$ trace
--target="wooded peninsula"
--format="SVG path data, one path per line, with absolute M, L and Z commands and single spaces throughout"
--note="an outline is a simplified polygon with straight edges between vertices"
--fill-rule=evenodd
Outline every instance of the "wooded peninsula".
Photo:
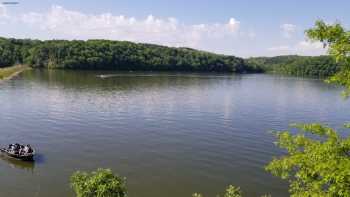
M 25 39 L 0 38 L 0 67 L 6 67 L 19 64 L 24 64 L 34 68 L 67 69 L 111 70 L 130 71 L 180 71 L 205 72 L 255 73 L 268 72 L 301 76 L 309 76 L 324 77 L 334 75 L 341 67 L 329 56 L 319 56 L 315 57 L 301 56 L 295 56 L 259 57 L 245 59 L 233 56 L 221 55 L 189 48 L 182 48 L 168 47 L 151 44 L 134 43 L 126 41 L 94 40 L 89 40 L 85 41 L 77 40 L 70 41 L 64 40 L 51 40 L 45 41 Z

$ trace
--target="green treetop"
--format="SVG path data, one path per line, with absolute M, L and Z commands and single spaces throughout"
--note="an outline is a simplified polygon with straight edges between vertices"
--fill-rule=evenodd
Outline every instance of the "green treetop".
M 79 172 L 74 173 L 71 177 L 71 186 L 75 192 L 77 197 L 127 197 L 127 193 L 126 188 L 125 179 L 121 178 L 118 176 L 113 174 L 111 170 L 107 169 L 97 169 L 99 170 L 89 173 L 83 172 Z
M 265 168 L 274 175 L 289 181 L 290 185 L 290 192 L 293 197 L 350 197 L 350 137 L 346 138 L 341 138 L 336 131 L 328 127 L 317 124 L 305 124 L 303 125 L 294 125 L 295 128 L 300 129 L 300 134 L 293 135 L 288 131 L 276 133 L 278 147 L 286 149 L 288 153 L 280 158 L 276 158 Z
M 306 31 L 309 38 L 314 41 L 321 41 L 324 45 L 324 47 L 328 47 L 329 54 L 335 58 L 337 62 L 338 62 L 342 65 L 342 69 L 328 80 L 329 82 L 341 85 L 346 88 L 345 92 L 344 92 L 347 97 L 350 93 L 350 31 L 344 29 L 340 23 L 331 24 L 327 24 L 323 21 L 320 20 L 315 23 L 315 27 Z

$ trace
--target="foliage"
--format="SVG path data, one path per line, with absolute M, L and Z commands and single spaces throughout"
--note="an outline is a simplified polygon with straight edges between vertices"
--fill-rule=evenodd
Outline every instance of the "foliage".
M 333 75 L 340 70 L 340 66 L 329 56 L 310 57 L 302 56 L 286 56 L 250 58 L 245 60 L 232 56 L 220 55 L 188 48 L 179 48 L 167 47 L 150 44 L 143 44 L 121 41 L 95 40 L 82 41 L 76 40 L 71 41 L 59 40 L 40 41 L 36 40 L 10 39 L 0 38 L 0 66 L 10 66 L 17 63 L 24 63 L 33 67 L 44 68 L 79 69 L 98 69 L 121 70 L 164 71 L 187 71 L 210 72 L 258 73 L 267 71 L 291 75 L 308 76 L 329 76 Z
M 331 24 L 327 24 L 323 21 L 320 20 L 315 23 L 315 27 L 306 31 L 309 38 L 314 41 L 321 41 L 325 47 L 328 47 L 328 51 L 331 56 L 335 58 L 337 62 L 339 62 L 342 66 L 341 70 L 336 74 L 329 79 L 329 82 L 344 86 L 347 90 L 343 93 L 348 97 L 350 94 L 350 31 L 345 30 L 340 23 Z
M 276 73 L 283 74 L 298 76 L 308 76 L 323 77 L 332 76 L 340 70 L 340 65 L 336 63 L 332 57 L 328 56 L 323 56 L 311 57 L 307 56 L 287 55 L 288 56 L 265 57 L 250 58 L 246 60 L 247 64 L 251 67 L 261 67 L 264 71 Z
M 23 63 L 25 58 L 29 55 L 29 49 L 39 42 L 35 40 L 29 40 L 25 39 L 21 40 L 17 39 L 9 39 L 1 38 L 0 36 L 0 67 L 5 67 Z
M 331 25 L 327 24 L 323 21 L 319 20 L 315 22 L 315 27 L 306 31 L 307 34 L 309 38 L 315 41 L 321 41 L 324 45 L 329 47 L 329 54 L 334 57 L 335 57 L 338 62 L 345 62 L 347 66 L 347 68 L 350 64 L 350 57 L 349 59 L 350 51 L 350 32 L 345 30 L 341 25 L 340 23 L 336 23 Z
M 28 64 L 33 67 L 44 68 L 84 69 L 134 70 L 153 71 L 188 71 L 211 72 L 233 72 L 237 73 L 258 72 L 262 72 L 258 68 L 247 66 L 242 58 L 222 55 L 186 48 L 175 48 L 149 44 L 141 44 L 123 41 L 94 40 L 82 41 L 76 40 L 72 41 L 58 40 L 43 41 L 31 40 L 21 40 L 0 38 L 0 65 L 7 66 L 11 65 L 17 62 Z
M 226 189 L 226 194 L 225 192 L 224 197 L 241 197 L 242 195 L 242 193 L 239 187 L 235 187 L 231 185 Z
M 74 190 L 77 196 L 78 197 L 126 197 L 127 195 L 126 187 L 125 183 L 125 179 L 121 178 L 118 176 L 113 174 L 111 170 L 107 169 L 97 169 L 99 170 L 89 173 L 83 172 L 79 172 L 74 173 L 71 177 L 71 186 Z
M 239 187 L 236 187 L 232 185 L 230 185 L 226 190 L 226 191 L 223 197 L 242 197 L 242 193 Z M 195 193 L 191 196 L 194 197 L 203 197 L 203 195 L 198 193 Z
M 202 197 L 204 196 L 198 193 L 195 193 L 191 196 L 194 197 Z
M 20 61 L 21 61 L 20 48 L 15 44 L 11 42 L 11 40 L 4 39 L 0 39 L 0 63 L 1 67 L 10 66 L 11 66 Z
M 266 169 L 274 175 L 286 180 L 290 181 L 290 190 L 291 196 L 300 197 L 308 196 L 329 197 L 335 197 L 339 196 L 346 197 L 350 197 L 350 137 L 344 138 L 340 137 L 335 130 L 320 124 L 302 124 L 292 126 L 300 130 L 299 134 L 293 135 L 287 131 L 274 133 L 278 140 L 277 145 L 287 151 L 287 155 L 272 160 Z
M 345 97 L 349 97 L 350 95 L 350 69 L 343 69 L 343 71 L 337 73 L 333 76 L 328 79 L 327 82 L 340 85 L 346 88 L 345 89 L 343 92 L 343 96 Z
M 232 186 L 234 185 L 229 185 L 223 197 L 241 197 L 243 196 L 242 193 L 241 189 L 238 187 Z M 203 195 L 198 193 L 195 193 L 191 196 L 194 197 L 203 197 Z M 271 197 L 271 195 L 264 195 L 261 197 Z M 218 194 L 216 197 L 220 197 Z

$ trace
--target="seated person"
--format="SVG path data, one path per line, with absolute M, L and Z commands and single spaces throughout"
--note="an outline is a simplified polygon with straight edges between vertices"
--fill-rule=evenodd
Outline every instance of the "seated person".
M 33 151 L 30 145 L 29 144 L 24 147 L 24 152 L 27 153 L 32 153 Z

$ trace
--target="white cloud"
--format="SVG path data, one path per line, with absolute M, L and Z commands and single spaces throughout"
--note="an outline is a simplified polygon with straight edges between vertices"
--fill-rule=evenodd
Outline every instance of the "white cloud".
M 227 23 L 201 24 L 188 25 L 181 23 L 175 18 L 167 18 L 163 19 L 150 15 L 143 19 L 138 19 L 121 15 L 114 15 L 107 13 L 92 15 L 66 9 L 60 6 L 52 6 L 48 12 L 44 13 L 38 13 L 34 12 L 23 14 L 20 18 L 21 22 L 33 28 L 37 28 L 48 33 L 48 39 L 56 38 L 63 39 L 102 39 L 125 40 L 139 42 L 144 42 L 174 46 L 185 46 L 205 49 L 210 50 L 204 43 L 209 39 L 225 40 L 227 37 L 232 38 L 237 37 L 240 29 L 240 22 L 231 17 Z
M 296 31 L 297 26 L 293 24 L 282 24 L 280 27 L 282 31 L 283 36 L 286 38 L 291 38 Z
M 234 18 L 230 18 L 228 25 L 227 23 L 228 28 L 231 32 L 235 32 L 239 29 L 240 25 L 240 22 L 238 21 Z
M 53 6 L 45 12 L 35 12 L 13 13 L 0 4 L 0 36 L 22 38 L 51 39 L 80 39 L 84 40 L 89 39 L 100 39 L 123 40 L 138 42 L 150 43 L 180 47 L 188 47 L 220 53 L 247 57 L 251 56 L 291 54 L 312 55 L 322 54 L 324 50 L 317 44 L 312 44 L 306 41 L 292 44 L 271 47 L 267 49 L 269 43 L 274 41 L 280 32 L 256 32 L 256 29 L 251 29 L 235 18 L 228 18 L 226 22 L 207 23 L 187 24 L 173 17 L 167 18 L 160 18 L 153 15 L 146 16 L 142 18 L 136 18 L 131 16 L 117 15 L 109 13 L 91 14 L 78 11 L 70 10 L 60 6 Z M 295 36 L 296 39 L 302 39 L 299 34 L 295 35 L 298 26 L 291 24 L 283 24 L 280 27 L 283 32 L 285 37 L 289 37 Z M 289 39 L 290 44 L 294 39 Z M 21 31 L 18 31 L 18 27 L 21 27 Z
M 284 45 L 276 46 L 268 48 L 268 51 L 275 53 L 273 54 L 285 55 L 289 54 L 308 55 L 324 55 L 326 52 L 328 50 L 323 48 L 323 44 L 319 42 L 301 41 L 293 45 Z

